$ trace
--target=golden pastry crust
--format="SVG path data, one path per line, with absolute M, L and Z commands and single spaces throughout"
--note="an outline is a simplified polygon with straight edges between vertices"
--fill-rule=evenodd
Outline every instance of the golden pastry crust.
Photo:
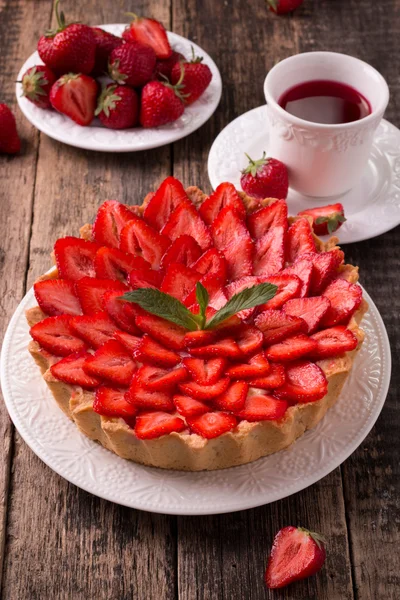
M 290 406 L 281 421 L 240 422 L 235 430 L 209 440 L 185 430 L 180 433 L 174 433 L 150 440 L 140 440 L 123 419 L 104 417 L 93 411 L 94 393 L 62 382 L 54 378 L 50 371 L 50 366 L 60 359 L 43 350 L 34 340 L 29 343 L 29 351 L 42 372 L 45 381 L 62 411 L 72 420 L 83 434 L 121 457 L 144 465 L 177 470 L 194 471 L 223 469 L 248 463 L 288 447 L 306 431 L 316 426 L 339 397 L 345 382 L 352 368 L 354 357 L 364 341 L 364 333 L 359 325 L 368 307 L 364 300 L 351 320 L 349 327 L 357 337 L 359 343 L 355 350 L 335 359 L 326 359 L 317 363 L 324 372 L 328 381 L 328 393 L 318 402 Z M 340 276 L 354 284 L 358 279 L 358 268 L 344 264 L 340 270 Z M 38 306 L 26 311 L 27 323 L 31 326 L 47 317 Z M 189 196 L 196 205 L 201 203 L 206 197 L 199 188 L 192 187 L 187 190 Z M 315 237 L 318 251 L 325 251 L 336 246 L 338 239 L 333 237 L 326 243 Z M 85 225 L 80 229 L 81 237 L 88 240 L 92 239 L 92 225 Z M 254 210 L 254 199 L 240 193 L 249 213 Z M 57 278 L 58 274 L 55 268 L 39 279 Z M 268 205 L 276 199 L 265 199 L 261 204 Z

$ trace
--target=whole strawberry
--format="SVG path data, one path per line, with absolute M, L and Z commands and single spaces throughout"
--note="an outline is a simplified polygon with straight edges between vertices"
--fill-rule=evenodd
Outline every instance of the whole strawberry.
M 142 91 L 140 115 L 140 122 L 143 127 L 147 128 L 160 126 L 177 120 L 184 113 L 184 106 L 179 89 L 179 85 L 174 86 L 168 83 L 164 83 L 157 81 L 151 81 L 145 85 Z
M 165 78 L 170 79 L 171 75 L 172 68 L 181 61 L 185 61 L 185 57 L 179 52 L 173 51 L 170 57 L 166 59 L 158 59 L 156 63 L 155 72 L 155 76 L 159 79 L 165 81 Z
M 46 109 L 51 107 L 51 105 L 49 97 L 51 88 L 57 79 L 53 72 L 45 65 L 38 65 L 28 69 L 23 76 L 21 81 L 23 90 L 22 95 L 38 107 Z
M 284 587 L 291 583 L 308 577 L 318 572 L 322 567 L 326 558 L 326 552 L 323 544 L 324 540 L 320 535 L 299 527 L 288 526 L 280 530 L 275 537 L 272 548 L 265 576 L 265 580 L 268 588 L 274 589 Z
M 103 125 L 112 129 L 124 129 L 132 127 L 137 124 L 139 113 L 139 99 L 136 91 L 126 86 L 119 86 L 115 84 L 109 84 L 102 92 L 99 98 L 95 115 L 98 116 Z
M 53 71 L 58 75 L 62 75 L 69 72 L 88 74 L 93 70 L 95 63 L 96 44 L 95 35 L 90 27 L 86 25 L 75 23 L 67 25 L 65 21 L 65 17 L 63 12 L 59 12 L 59 0 L 56 0 L 55 6 L 55 10 L 58 26 L 56 30 L 49 31 L 39 39 L 38 46 L 39 55 L 43 62 Z
M 210 68 L 206 65 L 202 63 L 203 57 L 196 57 L 192 48 L 193 59 L 189 62 L 179 62 L 172 68 L 171 75 L 171 83 L 176 84 L 180 79 L 182 70 L 183 68 L 182 94 L 185 104 L 190 105 L 202 95 L 210 83 L 212 78 L 212 74 Z
M 0 153 L 14 154 L 20 151 L 20 141 L 17 130 L 14 116 L 9 107 L 5 104 L 0 104 Z
M 78 124 L 84 126 L 89 125 L 94 117 L 96 106 L 98 91 L 98 84 L 92 77 L 82 74 L 74 74 L 70 73 L 63 76 L 55 82 L 50 93 L 50 101 L 52 106 L 59 112 L 66 115 Z
M 346 220 L 344 213 L 344 206 L 340 203 L 336 203 L 336 204 L 313 208 L 302 211 L 297 214 L 300 216 L 311 216 L 313 220 L 313 229 L 315 234 L 319 236 L 322 235 L 332 234 L 338 230 Z
M 122 45 L 112 51 L 109 60 L 109 76 L 120 85 L 126 84 L 135 87 L 139 87 L 145 85 L 152 77 L 156 63 L 156 56 L 154 51 L 151 47 L 141 43 L 133 41 Z
M 292 11 L 299 7 L 303 2 L 303 0 L 266 0 L 268 7 L 269 5 L 269 10 L 278 14 L 284 14 Z
M 95 76 L 99 76 L 107 73 L 108 67 L 108 63 L 111 52 L 116 48 L 124 43 L 124 40 L 112 34 L 97 27 L 91 27 L 95 37 L 96 46 L 95 57 L 95 64 L 91 75 Z
M 129 42 L 135 41 L 152 47 L 155 52 L 158 59 L 166 59 L 172 54 L 172 50 L 168 40 L 167 34 L 165 28 L 159 21 L 144 17 L 139 17 L 134 13 L 127 13 L 134 18 L 122 35 L 125 40 Z
M 288 174 L 286 166 L 278 160 L 273 158 L 265 158 L 265 151 L 261 159 L 254 161 L 246 154 L 249 161 L 248 167 L 242 171 L 241 182 L 242 189 L 249 195 L 256 198 L 261 199 L 269 197 L 281 199 L 286 199 L 288 192 Z

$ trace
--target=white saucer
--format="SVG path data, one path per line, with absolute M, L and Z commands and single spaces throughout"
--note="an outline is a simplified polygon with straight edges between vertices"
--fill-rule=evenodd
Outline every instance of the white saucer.
M 370 158 L 363 177 L 357 186 L 345 194 L 329 198 L 312 198 L 301 195 L 290 189 L 288 197 L 289 214 L 294 215 L 301 210 L 315 206 L 321 206 L 339 201 L 344 205 L 347 220 L 337 233 L 341 243 L 352 243 L 372 238 L 382 234 L 400 224 L 400 130 L 384 119 L 376 132 Z M 214 189 L 222 182 L 227 181 L 232 182 L 239 190 L 241 171 L 247 164 L 245 152 L 255 159 L 261 158 L 263 151 L 268 152 L 268 122 L 266 114 L 266 106 L 261 106 L 242 115 L 230 123 L 216 138 L 210 150 L 208 161 L 208 172 L 211 184 Z
M 192 54 L 192 46 L 197 56 L 203 56 L 203 62 L 209 66 L 213 76 L 210 85 L 201 97 L 186 109 L 182 116 L 176 122 L 152 129 L 135 128 L 124 130 L 114 130 L 103 127 L 99 120 L 95 119 L 89 127 L 83 127 L 75 123 L 67 117 L 51 109 L 42 109 L 37 107 L 21 95 L 22 91 L 22 84 L 16 83 L 16 95 L 20 109 L 29 121 L 39 130 L 58 141 L 77 147 L 90 150 L 112 152 L 125 152 L 145 150 L 165 145 L 187 136 L 199 128 L 209 119 L 216 109 L 220 100 L 222 89 L 222 83 L 219 71 L 215 63 L 205 51 L 190 40 L 171 32 L 167 32 L 170 43 L 174 50 L 180 52 L 188 59 Z M 17 79 L 20 80 L 27 69 L 38 64 L 43 64 L 36 51 L 28 59 L 21 68 Z M 120 37 L 127 24 L 107 24 L 99 27 Z

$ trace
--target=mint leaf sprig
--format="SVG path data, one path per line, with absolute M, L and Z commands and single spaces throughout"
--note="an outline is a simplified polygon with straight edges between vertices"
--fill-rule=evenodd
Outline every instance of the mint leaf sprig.
M 148 312 L 191 331 L 199 329 L 213 329 L 227 319 L 241 311 L 261 305 L 265 303 L 276 295 L 277 286 L 269 283 L 263 283 L 255 285 L 236 294 L 219 310 L 207 322 L 206 313 L 209 302 L 209 293 L 199 281 L 196 286 L 196 296 L 200 309 L 199 314 L 194 314 L 178 300 L 172 296 L 154 288 L 140 288 L 124 294 L 119 299 L 135 303 Z

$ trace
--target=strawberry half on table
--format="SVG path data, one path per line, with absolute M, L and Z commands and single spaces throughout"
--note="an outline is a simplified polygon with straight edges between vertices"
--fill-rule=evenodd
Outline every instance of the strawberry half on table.
M 285 14 L 291 12 L 300 6 L 303 2 L 303 0 L 266 0 L 268 6 L 270 11 L 274 12 L 277 14 Z
M 11 154 L 15 154 L 19 152 L 21 147 L 20 139 L 17 130 L 15 118 L 10 108 L 5 104 L 0 104 L 0 153 Z

